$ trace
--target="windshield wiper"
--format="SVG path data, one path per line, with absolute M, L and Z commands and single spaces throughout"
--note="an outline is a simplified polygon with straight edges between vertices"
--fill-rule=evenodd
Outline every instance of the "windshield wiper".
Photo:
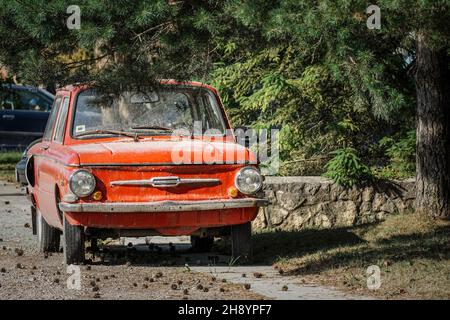
M 122 131 L 112 130 L 98 129 L 100 130 L 95 130 L 83 132 L 76 135 L 75 137 L 79 137 L 83 136 L 101 134 L 112 134 L 125 136 L 130 137 L 134 139 L 134 141 L 138 141 L 139 136 L 138 135 L 137 133 L 126 132 Z
M 146 129 L 155 130 L 168 131 L 172 131 L 172 129 L 167 127 L 155 125 L 149 125 L 143 124 L 145 125 L 140 125 L 132 126 L 131 129 Z

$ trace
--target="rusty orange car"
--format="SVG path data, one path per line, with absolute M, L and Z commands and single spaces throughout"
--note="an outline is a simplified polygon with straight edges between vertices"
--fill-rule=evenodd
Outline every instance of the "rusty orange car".
M 107 94 L 87 85 L 71 85 L 58 90 L 42 141 L 28 149 L 26 170 L 27 192 L 32 205 L 32 218 L 41 251 L 48 252 L 60 250 L 60 236 L 64 236 L 64 255 L 66 264 L 80 264 L 85 262 L 85 242 L 90 241 L 93 247 L 98 239 L 158 235 L 172 236 L 190 235 L 193 249 L 208 250 L 217 236 L 231 236 L 231 255 L 237 259 L 250 257 L 251 221 L 257 217 L 258 208 L 267 204 L 261 192 L 263 181 L 254 153 L 237 143 L 217 91 L 211 86 L 194 82 L 161 81 L 155 88 L 125 91 L 119 94 Z

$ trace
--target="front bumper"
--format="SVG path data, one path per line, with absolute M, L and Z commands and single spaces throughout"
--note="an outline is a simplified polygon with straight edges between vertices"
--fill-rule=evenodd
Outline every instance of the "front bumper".
M 168 201 L 146 202 L 116 202 L 110 203 L 106 202 L 92 203 L 73 203 L 61 202 L 59 205 L 60 210 L 64 212 L 80 212 L 127 213 L 134 212 L 138 213 L 159 212 L 171 212 L 192 211 L 215 210 L 231 209 L 242 208 L 259 207 L 268 205 L 268 199 L 252 198 L 243 198 L 241 199 L 211 200 L 185 201 Z

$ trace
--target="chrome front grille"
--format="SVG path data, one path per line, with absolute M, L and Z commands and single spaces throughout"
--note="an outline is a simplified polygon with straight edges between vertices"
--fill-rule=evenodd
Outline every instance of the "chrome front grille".
M 149 186 L 157 188 L 176 187 L 180 185 L 216 185 L 221 183 L 220 179 L 210 178 L 180 178 L 176 176 L 169 176 L 167 177 L 155 177 L 150 179 L 138 180 L 119 180 L 110 182 L 110 186 Z

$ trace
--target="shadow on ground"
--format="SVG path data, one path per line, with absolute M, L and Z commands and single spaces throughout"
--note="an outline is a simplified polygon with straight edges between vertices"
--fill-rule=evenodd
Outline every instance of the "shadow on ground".
M 281 231 L 258 233 L 253 236 L 253 260 L 252 265 L 273 265 L 278 263 L 289 262 L 290 266 L 288 274 L 317 274 L 331 269 L 353 267 L 361 267 L 375 264 L 380 265 L 384 263 L 409 262 L 420 259 L 437 260 L 450 259 L 450 225 L 440 226 L 418 231 L 413 227 L 409 230 L 396 230 L 397 224 L 368 224 L 362 226 L 321 230 Z M 212 253 L 199 253 L 193 252 L 189 244 L 165 244 L 151 245 L 139 244 L 131 246 L 101 246 L 99 252 L 94 253 L 94 259 L 88 262 L 95 264 L 116 264 L 166 266 L 230 266 L 238 263 L 230 258 L 229 241 L 217 242 Z
M 115 245 L 101 245 L 98 250 L 94 251 L 87 247 L 86 263 L 94 265 L 118 265 L 141 266 L 163 266 L 182 267 L 189 268 L 189 266 L 201 266 L 224 265 L 229 265 L 230 257 L 221 253 L 216 251 L 210 252 L 194 252 L 189 244 L 179 244 L 173 245 L 170 243 L 160 243 L 156 245 L 136 244 L 131 246 Z
M 284 257 L 300 257 L 306 254 L 309 254 L 342 246 L 354 245 L 367 242 L 352 231 L 352 228 L 334 228 L 336 229 L 316 230 L 288 231 L 279 231 L 259 233 L 253 236 L 254 260 L 255 263 L 267 263 L 271 264 Z
M 361 267 L 375 264 L 380 265 L 401 262 L 413 263 L 414 260 L 424 259 L 440 261 L 450 258 L 450 226 L 437 227 L 429 232 L 421 233 L 416 232 L 396 235 L 383 238 L 369 235 L 378 225 L 365 225 L 359 227 L 324 230 L 311 230 L 288 232 L 271 232 L 258 234 L 254 236 L 255 263 L 268 263 L 273 264 L 278 262 L 289 261 L 294 262 L 295 268 L 290 269 L 289 274 L 319 274 L 324 271 L 344 267 Z

